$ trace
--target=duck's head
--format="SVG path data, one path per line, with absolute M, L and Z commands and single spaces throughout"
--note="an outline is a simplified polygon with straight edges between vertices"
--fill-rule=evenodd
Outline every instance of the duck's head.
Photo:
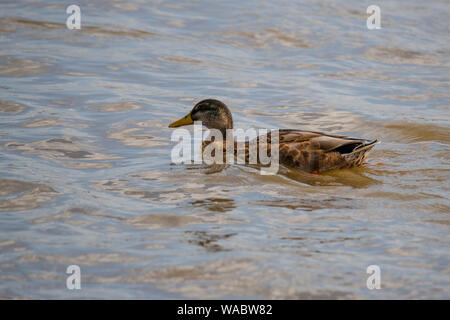
M 224 133 L 226 129 L 233 129 L 233 123 L 232 116 L 230 111 L 226 105 L 220 101 L 213 99 L 207 99 L 197 103 L 191 111 L 191 112 L 184 117 L 170 124 L 169 127 L 178 127 L 192 124 L 196 121 L 201 121 L 204 126 L 211 129 L 216 129 L 220 130 Z

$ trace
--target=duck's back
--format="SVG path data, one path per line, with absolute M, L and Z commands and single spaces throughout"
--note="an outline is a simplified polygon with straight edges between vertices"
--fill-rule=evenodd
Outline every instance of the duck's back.
M 319 132 L 315 132 L 290 129 L 281 129 L 279 132 L 279 153 L 280 163 L 292 167 L 297 167 L 309 172 L 321 172 L 335 169 L 339 169 L 362 165 L 367 156 L 367 152 L 377 143 L 377 140 L 370 141 L 368 140 L 336 135 L 331 135 Z
M 279 137 L 279 163 L 286 166 L 297 168 L 310 172 L 322 172 L 330 170 L 347 168 L 362 165 L 368 153 L 377 142 L 377 140 L 370 141 L 365 139 L 361 139 L 342 136 L 325 134 L 320 132 L 315 132 L 290 129 L 278 129 Z M 255 140 L 238 143 L 234 140 L 234 156 L 242 159 L 237 163 L 254 164 L 261 164 L 260 153 L 260 148 L 267 140 L 266 149 L 261 153 L 271 157 L 272 155 L 272 133 L 270 132 L 266 135 L 258 136 Z M 226 153 L 226 141 L 223 145 L 223 152 Z M 204 146 L 208 145 L 207 141 Z

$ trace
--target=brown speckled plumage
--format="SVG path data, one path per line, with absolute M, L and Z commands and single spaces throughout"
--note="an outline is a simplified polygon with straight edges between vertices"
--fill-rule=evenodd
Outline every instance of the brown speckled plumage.
M 363 165 L 368 153 L 378 141 L 353 138 L 316 132 L 298 130 L 294 129 L 279 129 L 279 158 L 280 164 L 290 167 L 299 168 L 308 172 L 322 172 L 330 170 L 348 168 Z M 234 128 L 231 113 L 225 104 L 217 100 L 210 99 L 199 102 L 193 109 L 190 114 L 194 120 L 201 120 L 206 127 L 221 130 L 225 137 L 225 130 Z M 256 138 L 258 147 L 260 139 L 267 140 L 267 155 L 271 156 L 271 133 L 269 132 L 266 137 L 262 136 Z M 245 142 L 244 146 L 245 158 L 245 163 L 249 164 L 250 148 L 249 142 Z M 240 145 L 234 140 L 234 155 L 236 156 Z M 223 152 L 226 153 L 226 141 L 224 141 L 223 148 Z M 208 140 L 203 143 L 204 147 L 210 143 Z

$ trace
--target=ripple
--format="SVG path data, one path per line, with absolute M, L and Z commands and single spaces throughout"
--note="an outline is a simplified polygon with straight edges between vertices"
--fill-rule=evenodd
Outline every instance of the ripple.
M 43 184 L 7 179 L 0 179 L 0 194 L 3 198 L 8 197 L 5 199 L 0 199 L 0 211 L 20 211 L 33 209 L 39 207 L 41 203 L 49 201 L 53 199 L 59 193 L 50 186 Z
M 46 127 L 53 127 L 57 126 L 62 127 L 85 128 L 88 128 L 88 125 L 82 124 L 77 124 L 62 122 L 57 119 L 49 118 L 45 119 L 38 119 L 27 122 L 22 124 L 23 127 L 31 128 Z
M 0 59 L 0 76 L 4 75 L 5 76 L 15 76 L 32 75 L 36 74 L 45 73 L 49 71 L 48 67 L 53 65 L 49 63 L 44 63 L 28 59 L 22 59 L 2 56 Z
M 411 64 L 422 66 L 448 67 L 450 66 L 450 62 L 448 62 L 448 58 L 439 54 L 424 53 L 422 52 L 406 50 L 400 48 L 384 47 L 373 47 L 375 48 L 370 48 L 365 52 L 363 56 L 364 58 L 381 62 L 394 65 Z
M 116 103 L 109 104 L 105 104 L 90 106 L 87 108 L 91 109 L 95 109 L 99 110 L 103 112 L 119 112 L 132 110 L 136 110 L 141 108 L 142 107 L 131 102 L 118 102 Z
M 34 20 L 21 18 L 15 18 L 8 17 L 0 19 L 0 33 L 10 33 L 15 32 L 19 29 L 32 30 L 34 36 L 38 38 L 42 37 L 42 31 L 51 30 L 64 32 L 68 29 L 64 23 Z M 81 29 L 76 31 L 78 35 L 82 35 L 93 36 L 101 38 L 107 38 L 117 40 L 121 40 L 122 37 L 143 38 L 153 37 L 157 35 L 150 31 L 128 28 L 122 26 L 108 25 L 97 26 L 89 25 L 83 25 Z M 69 36 L 65 41 L 72 41 Z
M 227 259 L 213 259 L 206 263 L 178 266 L 170 266 L 144 272 L 134 269 L 125 274 L 118 277 L 109 277 L 95 276 L 89 279 L 91 282 L 106 283 L 122 282 L 129 283 L 152 283 L 161 289 L 195 299 L 218 299 L 226 297 L 253 297 L 258 296 L 267 299 L 326 299 L 351 298 L 353 294 L 343 291 L 338 291 L 310 288 L 307 281 L 301 278 L 292 278 L 291 281 L 285 282 L 274 287 L 268 284 L 279 281 L 285 274 L 269 267 L 261 267 L 258 263 L 258 259 L 229 258 Z M 300 289 L 308 286 L 308 290 Z M 208 282 L 212 285 L 203 285 Z
M 116 8 L 122 9 L 128 11 L 135 11 L 139 10 L 139 7 L 137 5 L 130 3 L 116 3 L 112 5 Z
M 143 130 L 139 128 L 128 128 L 108 134 L 108 138 L 116 139 L 121 141 L 124 145 L 145 148 L 150 148 L 160 146 L 166 146 L 170 144 L 164 138 L 160 138 L 146 134 L 139 134 L 135 133 Z
M 0 100 L 0 113 L 9 113 L 16 114 L 21 112 L 25 109 L 22 105 L 8 101 L 4 100 Z
M 182 298 L 317 299 L 364 298 L 447 298 L 450 272 L 448 265 L 450 168 L 448 109 L 449 65 L 447 4 L 440 0 L 421 5 L 390 4 L 379 31 L 366 30 L 366 13 L 356 0 L 343 5 L 330 2 L 304 4 L 260 1 L 256 4 L 232 1 L 212 5 L 206 1 L 173 4 L 138 0 L 98 1 L 82 5 L 82 30 L 67 30 L 64 3 L 27 2 L 26 11 L 22 2 L 9 1 L 0 23 L 1 50 L 0 57 L 0 140 L 0 297 L 41 299 L 66 298 Z M 173 145 L 167 125 L 203 98 L 216 97 L 231 105 L 237 126 L 294 128 L 382 140 L 370 153 L 366 166 L 314 175 L 282 167 L 278 175 L 261 176 L 258 168 L 238 165 L 211 166 L 171 164 L 170 150 Z M 63 290 L 67 264 L 81 265 L 83 290 L 76 292 Z M 372 263 L 382 266 L 384 290 L 367 290 L 365 268 Z
M 331 207 L 338 209 L 347 209 L 356 208 L 360 206 L 357 200 L 349 198 L 345 198 L 329 197 L 320 196 L 315 199 L 301 199 L 297 200 L 289 199 L 265 200 L 257 202 L 259 204 L 264 206 L 288 208 L 288 209 L 295 210 L 299 209 L 303 211 L 312 211 L 330 208 Z
M 424 94 L 420 94 L 400 95 L 386 95 L 382 97 L 385 98 L 402 101 L 413 101 L 418 102 L 431 101 L 435 99 L 450 99 L 450 94 L 446 93 L 428 93 Z
M 236 235 L 236 233 L 219 234 L 215 234 L 210 232 L 202 231 L 185 231 L 189 236 L 188 243 L 194 244 L 203 248 L 208 252 L 214 252 L 229 251 L 232 249 L 226 249 L 218 243 L 222 240 L 227 239 Z
M 123 220 L 123 217 L 117 216 L 109 215 L 95 208 L 89 207 L 71 207 L 66 209 L 62 212 L 52 215 L 47 215 L 37 218 L 33 219 L 31 222 L 35 224 L 44 224 L 55 221 L 60 221 L 68 224 L 88 226 L 95 223 L 92 218 L 104 218 L 107 220 Z
M 234 200 L 230 199 L 220 198 L 209 198 L 202 200 L 196 200 L 192 202 L 191 201 L 191 205 L 198 207 L 206 208 L 208 210 L 214 212 L 221 212 L 221 213 L 233 210 L 236 206 Z
M 145 148 L 149 148 L 161 146 L 166 146 L 170 145 L 169 139 L 165 136 L 161 136 L 161 128 L 167 127 L 167 124 L 159 121 L 152 120 L 148 120 L 144 122 L 133 122 L 125 124 L 126 128 L 116 128 L 108 134 L 108 138 L 116 139 L 125 145 L 130 146 Z M 147 132 L 153 133 L 151 135 L 147 134 Z M 140 132 L 145 132 L 145 134 L 139 133 Z M 133 126 L 130 128 L 128 127 Z
M 224 31 L 218 35 L 221 38 L 226 38 L 222 41 L 235 45 L 245 47 L 249 47 L 261 49 L 272 49 L 281 46 L 291 48 L 311 48 L 313 47 L 311 39 L 306 40 L 299 35 L 302 33 L 276 29 L 265 29 L 258 31 L 252 31 L 232 30 Z
M 111 38 L 112 36 L 114 40 L 121 40 L 122 37 L 141 38 L 143 39 L 150 38 L 157 36 L 156 33 L 144 30 L 125 28 L 122 26 L 108 26 L 111 28 L 106 28 L 102 26 L 101 27 L 97 26 L 84 26 L 82 30 L 84 30 L 84 34 L 99 37 L 106 37 Z
M 393 135 L 398 138 L 401 137 L 402 141 L 420 142 L 437 141 L 446 143 L 450 143 L 450 129 L 446 127 L 441 126 L 434 124 L 428 124 L 406 121 L 395 121 L 391 122 L 388 122 L 383 125 L 386 130 L 388 131 L 388 135 Z
M 4 148 L 8 150 L 17 150 L 27 154 L 37 154 L 44 158 L 66 166 L 77 168 L 103 168 L 111 166 L 111 163 L 103 162 L 106 160 L 118 159 L 119 157 L 96 152 L 94 147 L 74 141 L 73 138 L 67 137 L 62 138 L 53 138 L 29 143 L 11 142 L 5 144 Z M 84 162 L 70 161 L 67 160 L 81 160 Z
M 259 117 L 263 116 L 268 118 L 268 121 L 275 123 L 281 128 L 297 128 L 303 130 L 326 132 L 332 134 L 341 134 L 346 131 L 348 132 L 357 130 L 365 125 L 366 121 L 362 119 L 360 115 L 347 111 L 330 109 L 326 107 L 311 106 L 304 107 L 300 106 L 285 107 L 285 111 L 277 113 L 273 113 L 272 109 L 275 108 L 279 109 L 280 107 L 269 106 L 267 109 L 259 110 L 242 110 L 242 113 L 249 117 L 249 118 L 257 116 Z M 313 107 L 318 110 L 311 110 Z
M 54 264 L 60 264 L 67 265 L 71 263 L 87 266 L 93 266 L 101 264 L 116 263 L 127 263 L 134 262 L 140 260 L 139 258 L 125 255 L 117 253 L 93 253 L 90 254 L 75 256 L 46 255 L 28 254 L 22 256 L 19 260 L 19 262 L 28 264 L 35 263 L 40 263 L 44 262 Z
M 150 215 L 137 216 L 126 221 L 135 227 L 146 229 L 164 229 L 187 226 L 193 224 L 198 224 L 206 222 L 199 217 L 192 215 L 183 215 L 161 214 L 148 214 Z
M 165 187 L 161 187 L 156 190 L 154 188 L 147 186 L 135 186 L 129 181 L 122 179 L 110 179 L 106 180 L 95 181 L 94 189 L 118 193 L 125 197 L 129 197 L 149 202 L 160 204 L 183 204 L 196 198 L 215 197 L 223 194 L 218 187 L 212 187 L 208 188 L 204 185 L 197 185 L 195 186 L 184 184 L 177 186 Z M 179 181 L 180 177 L 173 176 L 170 180 L 174 182 Z M 210 208 L 212 207 L 207 205 L 206 208 Z M 195 201 L 193 205 L 198 205 Z
M 195 64 L 202 64 L 205 63 L 200 60 L 192 59 L 191 59 L 183 57 L 171 56 L 166 56 L 164 57 L 158 57 L 158 60 L 170 62 L 182 63 Z

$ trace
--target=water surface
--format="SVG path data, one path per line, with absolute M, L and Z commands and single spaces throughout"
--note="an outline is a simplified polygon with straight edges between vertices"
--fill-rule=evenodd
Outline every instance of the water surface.
M 450 122 L 450 55 L 448 18 L 450 10 L 448 1 L 379 1 L 383 29 L 370 31 L 366 28 L 367 4 L 359 1 L 227 1 L 213 4 L 209 1 L 80 1 L 82 30 L 67 30 L 65 5 L 58 1 L 2 1 L 0 18 L 0 298 L 121 298 L 155 299 L 182 298 L 346 299 L 450 298 L 449 238 Z M 253 168 L 232 165 L 218 171 L 203 165 L 172 165 L 170 155 L 173 144 L 168 124 L 186 114 L 196 102 L 209 97 L 222 100 L 231 108 L 237 128 L 298 128 L 381 140 L 369 157 L 367 167 L 311 175 L 289 169 L 275 176 L 263 176 Z M 82 290 L 66 290 L 66 267 L 72 264 L 81 266 Z M 367 266 L 380 265 L 382 290 L 367 290 Z

